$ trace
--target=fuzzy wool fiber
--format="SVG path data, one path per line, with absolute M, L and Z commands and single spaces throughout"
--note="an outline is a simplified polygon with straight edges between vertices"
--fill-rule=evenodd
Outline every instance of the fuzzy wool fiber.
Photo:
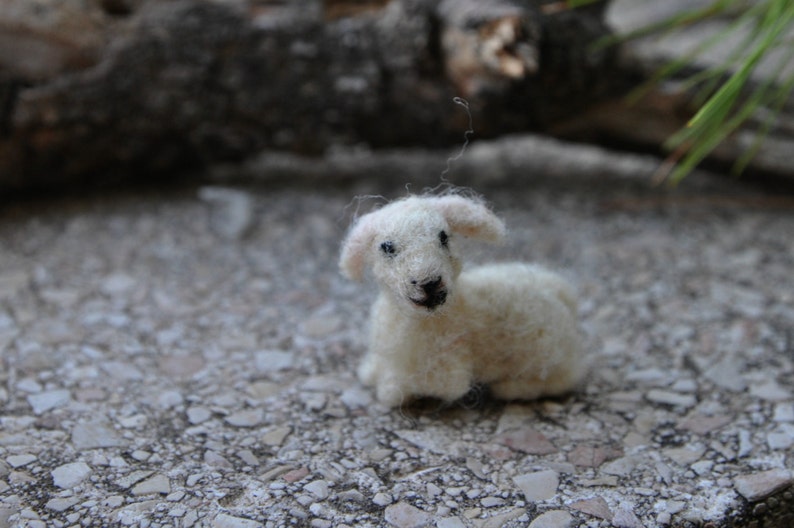
M 391 203 L 357 219 L 343 243 L 340 266 L 344 274 L 354 280 L 363 280 L 365 269 L 370 267 L 381 291 L 372 308 L 369 350 L 357 372 L 362 382 L 375 387 L 378 400 L 388 406 L 397 406 L 419 397 L 434 397 L 450 402 L 463 397 L 474 384 L 488 385 L 496 398 L 511 400 L 563 394 L 577 387 L 586 372 L 576 320 L 575 291 L 561 276 L 541 267 L 523 263 L 490 264 L 462 272 L 456 238 L 463 237 L 497 243 L 506 237 L 506 226 L 481 201 L 457 195 L 434 196 L 414 195 Z

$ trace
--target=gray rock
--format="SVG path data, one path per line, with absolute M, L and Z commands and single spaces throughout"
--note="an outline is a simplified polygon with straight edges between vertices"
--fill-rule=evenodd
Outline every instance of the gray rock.
M 199 191 L 199 197 L 211 205 L 210 226 L 215 233 L 224 238 L 232 240 L 240 239 L 251 229 L 254 217 L 253 200 L 247 192 L 230 188 L 216 187 L 202 187 Z
M 261 524 L 253 520 L 234 516 L 223 513 L 218 513 L 213 520 L 213 526 L 217 528 L 260 528 Z
M 154 471 L 148 470 L 136 470 L 116 480 L 116 485 L 122 488 L 127 489 L 131 487 L 138 482 L 139 482 L 148 477 L 154 473 Z
M 106 424 L 98 422 L 90 423 L 79 423 L 75 425 L 72 431 L 72 441 L 76 449 L 83 450 L 97 448 L 116 447 L 124 444 L 114 430 Z
M 69 489 L 80 483 L 92 473 L 92 469 L 84 462 L 75 462 L 62 465 L 53 470 L 51 474 L 55 486 L 65 489 Z
M 573 509 L 580 511 L 589 515 L 597 517 L 604 520 L 611 521 L 613 517 L 613 513 L 609 507 L 606 501 L 603 497 L 592 497 L 594 498 L 579 500 L 574 502 L 569 506 Z
M 556 495 L 559 484 L 559 476 L 556 471 L 548 470 L 516 476 L 513 480 L 517 486 L 521 489 L 527 501 L 534 502 L 548 500 L 552 498 Z
M 7 457 L 6 461 L 11 467 L 15 469 L 23 467 L 29 465 L 37 460 L 37 456 L 32 454 L 28 454 L 12 455 Z
M 188 408 L 186 412 L 188 420 L 191 424 L 196 425 L 204 422 L 209 419 L 212 415 L 212 411 L 205 407 L 196 406 Z
M 264 416 L 262 409 L 254 408 L 252 409 L 248 409 L 234 413 L 226 417 L 224 421 L 230 425 L 237 427 L 254 427 L 262 423 Z
M 646 394 L 647 399 L 652 402 L 688 408 L 696 404 L 697 400 L 694 395 L 684 394 L 668 391 L 655 389 L 650 391 Z
M 375 494 L 373 498 L 373 503 L 379 506 L 383 507 L 387 506 L 393 502 L 392 496 L 382 492 L 380 492 Z
M 324 480 L 315 480 L 304 485 L 303 489 L 311 493 L 315 497 L 319 500 L 324 500 L 328 497 L 329 493 L 329 488 L 328 483 Z
M 291 368 L 294 363 L 293 353 L 274 350 L 266 350 L 255 353 L 255 365 L 257 370 L 261 372 L 272 372 L 279 371 Z
M 537 517 L 529 524 L 529 528 L 570 528 L 573 524 L 573 518 L 570 513 L 562 510 L 551 510 L 543 513 Z
M 157 474 L 135 485 L 131 491 L 133 495 L 138 496 L 153 494 L 167 495 L 171 492 L 171 488 L 169 479 L 166 476 Z
M 76 497 L 68 497 L 64 498 L 55 498 L 51 499 L 45 504 L 45 508 L 57 512 L 63 512 L 69 509 L 73 506 L 80 502 L 80 499 Z
M 738 476 L 734 480 L 734 486 L 736 490 L 749 501 L 754 502 L 762 499 L 794 483 L 794 477 L 791 471 L 786 469 L 773 469 L 771 470 Z
M 63 389 L 59 390 L 49 391 L 28 396 L 27 399 L 35 414 L 39 415 L 56 408 L 65 406 L 69 404 L 71 400 L 71 396 L 70 391 Z
M 387 507 L 383 516 L 387 523 L 397 528 L 422 528 L 428 526 L 432 519 L 431 515 L 405 502 L 400 502 Z
M 616 528 L 645 528 L 642 523 L 635 514 L 632 508 L 627 505 L 622 505 L 617 508 L 611 521 L 612 525 Z

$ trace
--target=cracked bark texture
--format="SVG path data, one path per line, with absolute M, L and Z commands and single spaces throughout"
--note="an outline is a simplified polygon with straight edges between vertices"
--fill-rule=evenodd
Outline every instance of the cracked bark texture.
M 427 0 L 303 0 L 290 2 L 181 0 L 158 2 L 127 0 L 80 1 L 10 0 L 0 7 L 0 186 L 7 189 L 49 187 L 82 180 L 109 181 L 170 174 L 184 169 L 243 159 L 266 149 L 317 155 L 339 146 L 440 146 L 458 143 L 469 119 L 451 100 L 458 95 L 469 101 L 480 138 L 520 131 L 545 129 L 584 110 L 621 83 L 612 52 L 590 53 L 587 44 L 609 32 L 602 21 L 603 3 L 575 11 L 557 10 L 557 3 L 538 0 L 443 1 Z

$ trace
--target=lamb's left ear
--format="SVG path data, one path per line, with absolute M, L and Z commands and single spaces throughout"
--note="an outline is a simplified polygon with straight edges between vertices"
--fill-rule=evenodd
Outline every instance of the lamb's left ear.
M 465 197 L 454 195 L 449 195 L 431 199 L 434 205 L 443 215 L 454 232 L 469 237 L 489 242 L 501 242 L 506 234 L 506 228 L 503 222 L 482 203 Z
M 373 239 L 375 234 L 375 230 L 372 219 L 369 215 L 365 215 L 358 220 L 346 237 L 342 245 L 342 249 L 339 264 L 340 268 L 345 275 L 352 280 L 361 281 L 363 278 L 366 261 L 367 250 Z

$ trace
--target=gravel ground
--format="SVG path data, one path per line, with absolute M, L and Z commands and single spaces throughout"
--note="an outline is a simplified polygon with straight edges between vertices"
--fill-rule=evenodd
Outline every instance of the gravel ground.
M 374 287 L 345 281 L 336 270 L 338 246 L 359 193 L 404 194 L 371 184 L 353 189 L 208 188 L 69 199 L 4 208 L 0 223 L 0 526 L 71 526 L 216 527 L 291 526 L 586 527 L 741 526 L 753 518 L 763 526 L 792 526 L 794 338 L 794 208 L 791 201 L 723 181 L 665 191 L 627 182 L 602 180 L 597 183 L 534 183 L 479 189 L 512 229 L 508 245 L 497 249 L 471 245 L 471 261 L 522 259 L 545 263 L 571 277 L 580 290 L 582 328 L 595 366 L 585 390 L 568 398 L 526 403 L 496 402 L 483 389 L 451 407 L 428 402 L 393 411 L 379 406 L 352 374 L 365 346 L 366 318 Z

